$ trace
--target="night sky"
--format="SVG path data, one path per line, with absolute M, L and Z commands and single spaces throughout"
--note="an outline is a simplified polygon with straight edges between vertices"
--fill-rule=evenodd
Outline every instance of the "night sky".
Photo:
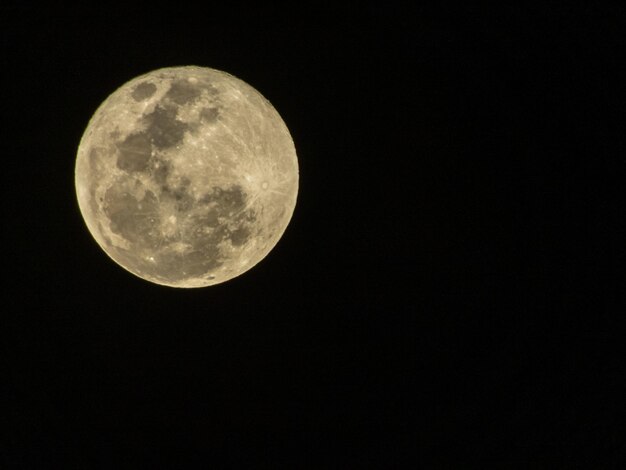
M 623 335 L 626 230 L 624 220 L 624 38 L 626 9 L 608 1 L 602 8 L 566 3 L 562 6 L 398 7 L 381 2 L 362 2 L 354 8 L 321 1 L 314 6 L 290 5 L 248 7 L 183 4 L 78 8 L 0 5 L 1 28 L 4 282 L 0 326 L 0 469 L 314 468 L 333 469 L 473 468 L 474 464 L 497 463 L 502 468 L 624 468 L 626 424 Z M 299 159 L 300 189 L 294 216 L 279 244 L 257 267 L 226 283 L 203 289 L 175 289 L 151 284 L 118 267 L 96 244 L 83 222 L 74 192 L 74 163 L 80 138 L 93 112 L 110 93 L 132 78 L 160 67 L 195 64 L 224 70 L 249 83 L 270 100 L 290 129 Z

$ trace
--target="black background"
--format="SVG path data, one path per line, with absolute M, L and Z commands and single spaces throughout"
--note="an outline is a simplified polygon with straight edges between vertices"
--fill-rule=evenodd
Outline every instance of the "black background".
M 90 8 L 2 6 L 2 138 L 4 271 L 0 370 L 2 379 L 0 467 L 9 469 L 218 468 L 472 468 L 473 463 L 497 463 L 503 468 L 620 468 L 626 458 L 623 303 L 625 234 L 623 192 L 624 142 L 624 8 L 608 1 L 600 8 L 569 1 L 560 6 L 402 7 L 367 1 L 352 7 L 321 3 L 315 6 L 227 6 L 182 4 Z M 110 93 L 131 78 L 159 67 L 192 64 L 222 69 L 250 83 L 273 103 L 291 130 L 300 162 L 300 190 L 296 210 L 286 233 L 270 255 L 252 270 L 227 283 L 204 289 L 180 290 L 149 284 L 115 265 L 97 245 L 83 224 L 74 193 L 73 174 L 76 149 L 91 114 Z

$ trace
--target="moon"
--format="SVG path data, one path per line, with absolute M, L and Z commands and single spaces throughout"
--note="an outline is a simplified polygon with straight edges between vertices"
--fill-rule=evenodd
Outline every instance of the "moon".
M 267 99 L 245 82 L 225 72 L 206 67 L 183 66 L 158 69 L 132 79 L 113 92 L 98 108 L 88 124 L 79 144 L 75 168 L 75 187 L 80 211 L 92 236 L 109 257 L 126 270 L 143 279 L 161 285 L 185 288 L 202 287 L 225 282 L 246 272 L 267 256 L 283 235 L 294 211 L 298 190 L 298 164 L 294 143 L 283 120 Z

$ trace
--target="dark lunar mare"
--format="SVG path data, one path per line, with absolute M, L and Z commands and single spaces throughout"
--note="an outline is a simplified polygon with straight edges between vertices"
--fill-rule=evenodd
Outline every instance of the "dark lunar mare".
M 152 112 L 144 116 L 142 119 L 147 125 L 147 133 L 156 149 L 168 149 L 182 142 L 184 138 L 184 134 L 188 130 L 188 126 L 184 123 L 176 118 L 177 114 L 177 109 L 171 106 L 166 106 L 158 105 Z
M 196 84 L 191 83 L 187 80 L 176 80 L 171 83 L 171 85 L 164 98 L 170 100 L 179 105 L 184 105 L 196 101 L 200 96 L 203 90 Z
M 220 245 L 229 240 L 234 247 L 243 246 L 252 236 L 250 226 L 257 220 L 254 211 L 246 208 L 247 198 L 242 186 L 216 187 L 197 201 L 189 191 L 189 181 L 183 178 L 177 186 L 163 185 L 161 193 L 157 196 L 148 190 L 143 199 L 137 200 L 129 190 L 136 182 L 130 177 L 119 180 L 106 191 L 103 205 L 105 213 L 111 222 L 111 230 L 130 242 L 130 249 L 112 247 L 124 265 L 167 282 L 179 282 L 191 277 L 202 276 L 221 266 L 225 260 Z M 174 204 L 179 222 L 177 235 L 168 237 L 163 235 L 161 227 L 161 205 L 167 203 Z M 187 245 L 184 253 L 171 249 L 175 242 L 181 242 Z M 152 256 L 154 261 L 146 259 L 147 255 Z
M 120 143 L 117 144 L 118 151 L 117 166 L 120 169 L 129 172 L 144 172 L 148 167 L 152 152 L 152 147 L 149 135 L 145 132 L 139 132 L 128 136 Z
M 203 108 L 200 112 L 200 117 L 203 122 L 210 123 L 216 121 L 219 115 L 219 109 L 216 107 L 211 107 L 207 108 Z
M 157 88 L 153 83 L 147 82 L 143 82 L 136 86 L 131 94 L 132 98 L 136 101 L 142 101 L 149 98 L 156 92 Z
M 160 244 L 159 223 L 159 202 L 156 196 L 150 191 L 146 192 L 142 200 L 138 201 L 129 191 L 129 181 L 125 180 L 122 184 L 114 184 L 106 191 L 103 203 L 104 212 L 110 220 L 111 231 L 119 235 L 134 245 L 140 246 L 145 249 L 152 250 L 156 249 Z

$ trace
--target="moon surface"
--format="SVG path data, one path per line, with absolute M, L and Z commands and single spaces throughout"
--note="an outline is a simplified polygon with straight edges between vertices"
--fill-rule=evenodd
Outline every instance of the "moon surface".
M 159 69 L 134 78 L 112 93 L 94 113 L 80 141 L 75 168 L 75 186 L 80 210 L 89 230 L 99 245 L 116 263 L 137 276 L 154 283 L 175 287 L 202 287 L 225 282 L 252 268 L 270 252 L 282 236 L 293 214 L 298 190 L 298 164 L 293 141 L 285 124 L 273 106 L 254 88 L 230 74 L 206 67 L 186 66 Z

